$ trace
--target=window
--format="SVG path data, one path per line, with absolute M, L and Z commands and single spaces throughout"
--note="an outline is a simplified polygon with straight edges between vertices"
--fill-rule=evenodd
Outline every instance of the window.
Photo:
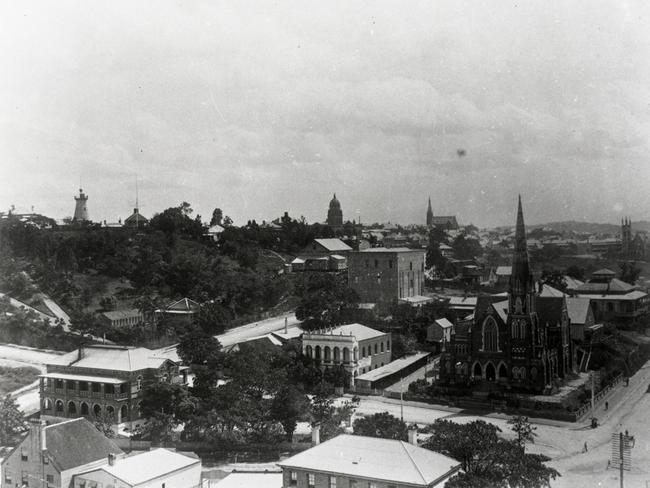
M 337 487 L 336 478 L 335 476 L 330 476 L 329 481 L 329 487 L 331 488 L 335 488 Z
M 46 478 L 47 483 L 53 483 L 54 481 L 54 476 L 50 474 L 48 474 L 47 473 Z
M 369 482 L 369 488 L 377 488 L 377 484 L 373 482 Z
M 390 340 L 387 340 L 386 343 L 386 350 L 389 351 L 390 351 Z
M 496 323 L 492 317 L 488 317 L 483 324 L 483 351 L 498 351 L 498 329 Z
M 357 481 L 353 479 L 350 479 L 349 482 L 349 488 L 357 488 Z
M 28 460 L 28 456 L 27 452 L 25 452 L 21 447 L 21 461 L 27 462 Z
M 5 472 L 4 477 L 5 483 L 10 484 L 12 483 L 12 476 L 10 472 L 6 471 Z
M 374 261 L 374 265 L 376 269 L 377 268 L 379 267 L 379 262 L 376 258 Z
M 98 393 L 101 392 L 101 384 L 99 383 L 92 383 L 92 392 Z
M 294 486 L 297 485 L 298 473 L 295 471 L 291 471 L 290 474 L 290 485 Z
M 374 345 L 374 354 L 378 354 L 378 345 L 376 342 Z
M 49 464 L 49 459 L 46 453 L 44 453 L 42 457 L 43 463 L 44 464 L 46 465 Z
M 86 481 L 84 480 L 79 480 L 78 488 L 86 488 Z
M 388 260 L 389 269 L 390 267 L 392 270 L 393 266 L 393 262 L 392 260 Z
M 142 376 L 138 376 L 136 382 L 136 386 L 137 390 L 141 390 L 142 388 Z
M 315 474 L 311 473 L 309 473 L 308 476 L 308 487 L 310 488 L 314 488 L 315 486 Z
M 362 358 L 365 358 L 366 354 L 366 350 L 365 346 L 363 347 L 362 348 Z
M 55 382 L 55 388 L 59 389 L 63 389 L 63 380 L 59 379 L 56 379 Z
M 380 344 L 380 350 L 383 354 L 384 350 L 384 344 L 382 341 Z
M 26 471 L 22 471 L 22 475 L 21 479 L 23 487 L 24 486 L 29 486 L 29 475 Z

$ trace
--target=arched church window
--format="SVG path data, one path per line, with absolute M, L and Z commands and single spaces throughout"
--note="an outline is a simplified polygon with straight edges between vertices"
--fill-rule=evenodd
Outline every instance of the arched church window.
M 496 323 L 492 317 L 488 317 L 483 324 L 483 351 L 498 351 L 498 328 Z

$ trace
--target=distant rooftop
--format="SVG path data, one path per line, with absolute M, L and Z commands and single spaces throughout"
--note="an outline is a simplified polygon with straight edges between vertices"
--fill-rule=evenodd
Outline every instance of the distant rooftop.
M 328 251 L 333 252 L 351 251 L 353 249 L 341 240 L 336 238 L 328 238 L 326 239 L 314 239 L 317 243 L 326 248 Z
M 81 346 L 81 357 L 79 360 L 79 350 L 75 350 L 60 357 L 55 359 L 51 364 L 72 366 L 80 368 L 125 371 L 137 371 L 150 368 L 158 368 L 168 359 L 161 357 L 154 357 L 154 351 L 141 347 L 118 346 L 108 345 L 90 345 L 86 346 Z
M 429 352 L 420 352 L 392 361 L 385 365 L 367 372 L 359 376 L 354 380 L 364 380 L 373 382 L 396 373 L 410 365 L 429 355 Z
M 320 331 L 314 331 L 306 332 L 305 335 L 332 335 L 336 336 L 340 335 L 347 336 L 354 336 L 358 342 L 360 341 L 384 335 L 385 333 L 357 323 L 344 325 L 333 328 Z
M 378 247 L 374 248 L 370 248 L 358 251 L 364 253 L 394 253 L 411 252 L 415 252 L 424 253 L 424 251 L 420 249 L 412 249 L 404 247 L 384 248 L 386 247 Z

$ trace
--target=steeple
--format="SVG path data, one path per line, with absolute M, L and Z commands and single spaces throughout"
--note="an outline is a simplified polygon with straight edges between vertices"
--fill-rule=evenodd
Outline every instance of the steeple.
M 430 196 L 428 202 L 428 207 L 426 217 L 426 223 L 429 227 L 433 225 L 433 215 Z
M 526 237 L 526 233 L 521 202 L 521 196 L 519 196 L 515 235 L 514 249 L 511 274 L 508 293 L 509 297 L 509 307 L 510 313 L 520 314 L 533 312 L 533 303 L 532 296 L 534 293 L 533 277 L 530 271 Z

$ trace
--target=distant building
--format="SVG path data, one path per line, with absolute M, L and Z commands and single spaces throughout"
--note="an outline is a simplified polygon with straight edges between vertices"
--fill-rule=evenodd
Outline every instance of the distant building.
M 339 229 L 343 227 L 343 215 L 340 202 L 338 200 L 335 193 L 332 199 L 329 204 L 326 223 L 334 229 Z
M 306 271 L 341 271 L 347 269 L 347 254 L 352 251 L 352 248 L 339 239 L 335 238 L 327 239 L 315 239 L 301 250 L 298 256 L 291 263 L 291 269 L 293 272 Z
M 587 282 L 569 290 L 578 297 L 589 298 L 596 320 L 600 321 L 618 319 L 633 319 L 648 314 L 650 302 L 648 294 L 639 290 L 634 286 L 624 282 L 616 277 L 616 273 L 608 269 L 600 269 L 592 274 L 591 278 Z
M 398 487 L 427 488 L 442 488 L 447 480 L 461 469 L 461 463 L 449 457 L 418 446 L 414 429 L 410 434 L 410 442 L 353 435 L 340 435 L 293 456 L 278 463 L 283 471 L 283 488 L 329 488 L 333 487 L 380 488 Z
M 136 325 L 144 322 L 144 316 L 142 312 L 136 309 L 129 309 L 127 310 L 122 310 L 108 311 L 100 313 L 98 317 L 100 322 L 111 327 L 123 327 Z
M 117 427 L 133 428 L 143 421 L 139 409 L 143 390 L 148 385 L 155 382 L 182 382 L 178 364 L 166 358 L 154 356 L 154 351 L 144 348 L 102 345 L 84 346 L 57 359 L 56 363 L 46 364 L 46 374 L 40 375 L 40 392 L 41 418 L 45 420 L 58 421 L 67 418 L 83 417 L 93 420 L 105 414 L 112 416 Z
M 124 227 L 138 228 L 148 226 L 149 220 L 140 214 L 138 208 L 134 208 L 132 214 L 124 220 Z
M 453 325 L 450 321 L 445 318 L 441 318 L 436 320 L 427 327 L 427 342 L 435 344 L 437 352 L 442 351 L 449 342 L 450 342 Z
M 49 425 L 44 420 L 32 419 L 29 423 L 29 433 L 1 462 L 2 479 L 1 488 L 30 487 L 69 487 L 75 474 L 98 467 L 107 462 L 109 456 L 123 457 L 124 453 L 112 440 L 105 437 L 93 424 L 82 418 L 77 418 Z
M 414 250 L 406 248 L 370 248 L 362 251 L 348 253 L 348 276 L 349 286 L 357 292 L 362 303 L 389 303 L 400 300 L 406 302 L 423 296 L 424 288 L 424 270 L 425 252 L 421 250 Z
M 349 375 L 349 386 L 353 386 L 355 378 L 359 375 L 387 364 L 391 361 L 391 334 L 382 332 L 356 323 L 327 329 L 305 332 L 302 336 L 302 350 L 303 354 L 319 362 L 322 368 L 328 368 L 342 365 Z
M 156 309 L 155 314 L 157 319 L 171 318 L 189 323 L 192 322 L 195 315 L 200 310 L 200 304 L 188 298 L 184 298 L 170 304 L 166 307 L 162 309 Z
M 87 204 L 88 196 L 84 194 L 82 189 L 79 189 L 79 196 L 74 198 L 76 203 L 74 212 L 73 221 L 80 222 L 89 221 Z
M 645 260 L 646 241 L 641 233 L 637 232 L 633 239 L 630 219 L 626 218 L 621 221 L 621 258 L 628 260 L 633 260 L 638 261 Z
M 218 241 L 221 234 L 225 229 L 221 225 L 217 224 L 210 226 L 207 231 L 204 235 L 211 238 L 215 241 Z
M 158 448 L 150 451 L 134 454 L 130 456 L 121 458 L 109 456 L 105 464 L 100 467 L 74 475 L 73 488 L 109 487 L 130 488 L 151 488 L 155 487 L 184 488 L 196 488 L 201 486 L 201 460 L 193 454 L 176 452 L 162 448 Z

